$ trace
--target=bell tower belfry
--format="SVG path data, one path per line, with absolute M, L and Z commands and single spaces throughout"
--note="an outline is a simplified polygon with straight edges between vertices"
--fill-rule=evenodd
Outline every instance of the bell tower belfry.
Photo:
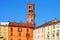
M 28 6 L 27 10 L 28 8 L 27 19 L 27 23 L 35 24 L 34 21 L 35 17 L 34 10 L 34 4 L 32 3 L 28 3 L 27 7 Z

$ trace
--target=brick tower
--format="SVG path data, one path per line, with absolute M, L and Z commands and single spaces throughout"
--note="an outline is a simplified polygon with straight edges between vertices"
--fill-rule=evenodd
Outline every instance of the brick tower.
M 28 8 L 27 19 L 27 23 L 29 23 L 34 24 L 34 20 L 35 16 L 34 11 L 34 4 L 32 3 L 28 3 Z

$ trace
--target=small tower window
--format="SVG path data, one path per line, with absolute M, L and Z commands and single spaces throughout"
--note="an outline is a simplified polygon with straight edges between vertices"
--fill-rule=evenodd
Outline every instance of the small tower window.
M 31 6 L 28 7 L 31 8 Z
M 29 12 L 33 12 L 33 10 L 29 10 Z

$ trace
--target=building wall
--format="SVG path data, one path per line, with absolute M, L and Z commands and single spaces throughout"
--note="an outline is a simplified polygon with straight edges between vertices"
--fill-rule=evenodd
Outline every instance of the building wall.
M 8 40 L 8 28 L 9 22 L 0 22 L 0 40 Z
M 8 32 L 9 32 L 8 37 L 9 35 L 9 40 L 17 40 L 18 38 L 18 34 L 17 27 L 9 27 Z
M 38 31 L 39 30 L 35 29 L 33 31 L 33 40 L 37 40 Z
M 45 40 L 60 40 L 60 23 L 56 23 L 58 24 L 55 24 L 48 26 L 45 27 Z
M 50 27 L 48 26 L 46 27 L 45 28 L 45 40 L 48 40 L 48 35 L 49 36 L 50 36 L 49 38 L 51 38 L 51 29 L 51 25 Z M 49 30 L 48 31 L 48 29 L 49 29 Z
M 44 31 L 45 33 L 43 26 L 42 28 L 38 28 L 33 30 L 33 40 L 44 40 Z
M 32 36 L 34 35 L 32 35 L 33 29 L 32 28 L 28 28 L 20 27 L 12 27 L 13 31 L 11 32 L 11 27 L 9 27 L 9 40 L 11 40 L 11 38 L 14 40 L 32 40 Z M 11 33 L 13 34 L 11 37 Z M 19 28 L 21 29 L 18 29 Z M 27 30 L 28 30 L 28 31 L 27 32 Z M 27 35 L 27 33 L 28 33 L 28 34 Z
M 33 40 L 60 40 L 60 23 L 56 23 L 58 24 L 53 24 L 51 25 L 38 28 L 34 29 L 33 32 Z

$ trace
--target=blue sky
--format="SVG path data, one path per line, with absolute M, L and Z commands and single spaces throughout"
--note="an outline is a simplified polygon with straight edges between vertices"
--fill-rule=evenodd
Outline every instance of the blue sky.
M 35 22 L 36 26 L 38 26 L 45 22 L 47 22 L 54 19 L 55 16 L 57 19 L 60 19 L 60 0 L 0 0 L 0 21 L 4 22 L 7 21 L 12 21 L 16 20 L 18 22 L 22 21 L 25 22 L 27 21 L 26 15 L 27 13 L 27 3 L 32 2 L 35 4 L 35 14 L 36 14 L 35 18 Z

